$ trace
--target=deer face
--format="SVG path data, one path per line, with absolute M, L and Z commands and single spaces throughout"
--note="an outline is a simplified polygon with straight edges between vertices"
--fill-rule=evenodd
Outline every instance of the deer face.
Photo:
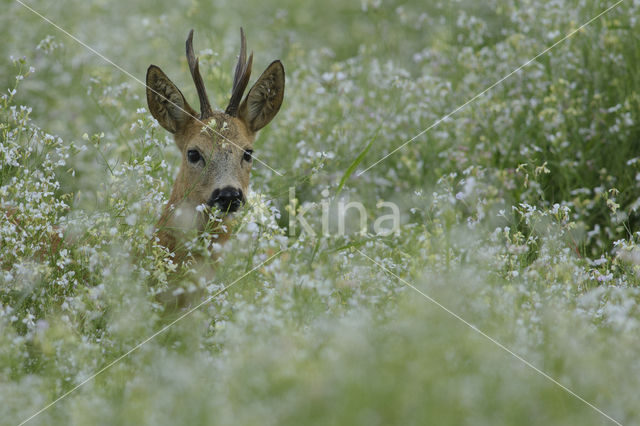
M 224 214 L 235 212 L 243 203 L 248 189 L 252 158 L 254 135 L 248 132 L 245 124 L 240 120 L 223 113 L 214 112 L 205 125 L 198 122 L 194 123 L 188 135 L 175 138 L 182 153 L 182 161 L 177 181 L 182 187 L 177 191 L 183 195 L 183 203 L 190 206 L 204 205 L 217 208 Z
M 198 60 L 194 57 L 192 45 L 193 29 L 189 35 L 186 45 L 188 63 L 199 95 L 201 113 L 197 115 L 180 91 L 157 66 L 151 65 L 147 72 L 147 100 L 150 111 L 159 124 L 174 135 L 175 141 L 182 154 L 182 160 L 178 176 L 173 188 L 169 203 L 187 215 L 201 218 L 197 221 L 202 227 L 204 215 L 197 214 L 198 206 L 216 207 L 224 214 L 234 212 L 243 205 L 248 188 L 256 132 L 268 124 L 278 112 L 282 102 L 284 91 L 284 69 L 279 60 L 271 63 L 248 92 L 247 96 L 242 100 L 243 93 L 249 81 L 253 55 L 246 62 L 246 44 L 244 33 L 241 28 L 241 50 L 235 74 L 231 100 L 225 111 L 212 111 L 199 71 Z M 166 208 L 162 218 L 171 225 L 172 220 Z

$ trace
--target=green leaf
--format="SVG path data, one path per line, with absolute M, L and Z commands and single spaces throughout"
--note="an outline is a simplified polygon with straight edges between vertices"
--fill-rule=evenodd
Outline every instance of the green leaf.
M 349 166 L 342 177 L 336 191 L 335 196 L 336 197 L 338 196 L 347 180 L 353 173 L 357 167 L 361 162 L 373 144 L 377 137 L 382 127 L 382 122 L 377 128 L 369 141 L 365 147 Z

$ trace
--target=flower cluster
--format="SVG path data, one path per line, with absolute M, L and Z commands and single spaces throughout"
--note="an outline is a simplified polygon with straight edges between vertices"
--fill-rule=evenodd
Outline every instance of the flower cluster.
M 103 372 L 35 418 L 44 424 L 99 423 L 107 419 L 139 424 L 401 424 L 422 422 L 492 424 L 518 419 L 527 424 L 593 424 L 602 416 L 522 363 L 518 355 L 623 424 L 638 423 L 640 296 L 640 151 L 640 80 L 636 77 L 640 2 L 624 2 L 534 61 L 529 60 L 608 6 L 595 0 L 408 2 L 365 0 L 355 4 L 331 0 L 316 3 L 224 2 L 192 2 L 183 12 L 153 16 L 148 8 L 115 1 L 104 5 L 48 5 L 52 19 L 124 68 L 141 75 L 149 60 L 162 65 L 176 82 L 190 81 L 175 31 L 205 17 L 210 34 L 201 34 L 200 68 L 214 105 L 227 103 L 238 32 L 228 15 L 242 11 L 256 69 L 270 57 L 280 57 L 288 71 L 283 109 L 255 141 L 256 160 L 244 208 L 224 220 L 201 205 L 196 214 L 209 216 L 203 231 L 187 232 L 180 248 L 183 258 L 158 244 L 157 223 L 179 169 L 180 155 L 172 139 L 146 111 L 144 87 L 60 35 L 47 35 L 26 17 L 23 31 L 9 25 L 0 29 L 14 57 L 0 64 L 5 78 L 0 100 L 0 416 L 15 425 L 106 366 Z M 381 235 L 371 225 L 389 203 L 397 208 L 397 230 Z M 341 233 L 339 204 L 351 202 L 363 206 L 365 227 L 348 214 Z M 194 89 L 178 83 L 187 100 L 193 99 Z M 162 0 L 152 10 L 170 10 L 174 5 Z M 526 62 L 526 67 L 493 85 Z

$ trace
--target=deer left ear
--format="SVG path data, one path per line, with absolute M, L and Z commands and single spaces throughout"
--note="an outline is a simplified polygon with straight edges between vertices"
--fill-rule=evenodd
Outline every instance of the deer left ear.
M 245 122 L 247 126 L 252 132 L 256 132 L 268 124 L 275 116 L 279 110 L 283 100 L 285 84 L 285 74 L 283 65 L 278 59 L 268 66 L 250 90 L 239 108 L 238 117 Z
M 180 91 L 163 72 L 159 67 L 152 65 L 147 69 L 146 86 L 146 91 L 147 101 L 150 111 L 159 124 L 168 131 L 174 134 L 181 132 L 195 116 L 195 112 L 189 105 Z

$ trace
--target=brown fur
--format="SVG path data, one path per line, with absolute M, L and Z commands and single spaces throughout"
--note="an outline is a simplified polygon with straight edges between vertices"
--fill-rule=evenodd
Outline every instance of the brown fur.
M 175 141 L 182 154 L 182 162 L 168 202 L 157 225 L 157 235 L 161 244 L 176 254 L 177 259 L 182 260 L 184 255 L 181 249 L 183 232 L 195 228 L 200 231 L 204 230 L 208 217 L 208 211 L 198 212 L 196 207 L 207 203 L 214 190 L 229 187 L 240 189 L 246 196 L 248 189 L 252 162 L 243 158 L 248 150 L 252 151 L 257 131 L 267 125 L 277 113 L 281 105 L 284 93 L 284 69 L 279 61 L 274 61 L 258 79 L 238 108 L 237 117 L 220 111 L 214 111 L 199 119 L 180 91 L 158 67 L 151 65 L 147 73 L 147 99 L 150 111 L 162 126 L 174 135 Z M 187 153 L 192 150 L 198 150 L 204 162 L 195 164 L 189 161 Z M 229 237 L 229 232 L 221 231 L 216 242 L 225 242 Z M 206 91 L 198 89 L 202 104 Z M 190 48 L 191 34 L 187 43 L 188 57 Z M 199 73 L 193 77 L 198 86 Z M 247 80 L 251 65 L 251 60 L 248 65 Z

